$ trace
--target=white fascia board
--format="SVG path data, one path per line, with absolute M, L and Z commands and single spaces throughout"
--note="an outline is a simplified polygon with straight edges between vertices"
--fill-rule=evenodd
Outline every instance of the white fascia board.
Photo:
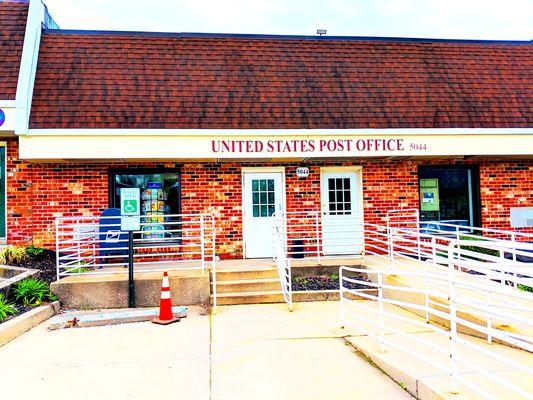
M 523 135 L 533 135 L 533 127 L 531 128 L 412 128 L 390 129 L 29 129 L 28 133 L 32 136 L 148 136 L 237 136 L 250 137 L 273 136 L 325 136 L 348 135 L 377 135 L 381 136 L 409 135 L 431 136 L 436 135 L 500 135 L 504 134 Z
M 16 101 L 14 100 L 0 100 L 0 108 L 16 108 Z
M 29 128 L 29 119 L 38 58 L 42 28 L 42 24 L 45 14 L 45 7 L 41 0 L 30 0 L 29 7 L 19 71 L 16 94 L 17 121 L 16 122 L 15 133 L 18 135 L 27 133 Z

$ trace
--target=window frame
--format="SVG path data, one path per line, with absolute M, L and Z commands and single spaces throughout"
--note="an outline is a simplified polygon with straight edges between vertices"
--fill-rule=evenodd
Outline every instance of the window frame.
M 418 212 L 421 217 L 421 207 L 420 188 L 421 190 L 420 181 L 421 177 L 420 175 L 423 170 L 447 169 L 466 170 L 471 170 L 471 174 L 472 218 L 472 227 L 482 227 L 482 214 L 481 191 L 481 185 L 479 169 L 479 165 L 474 164 L 472 165 L 455 165 L 443 164 L 441 165 L 438 164 L 434 165 L 418 165 L 417 172 L 417 187 L 419 200 L 418 203 Z M 420 222 L 424 222 L 421 219 Z
M 179 187 L 178 196 L 178 202 L 179 214 L 182 214 L 182 183 L 181 168 L 177 167 L 169 168 L 159 167 L 151 168 L 139 167 L 141 168 L 134 167 L 136 168 L 125 168 L 109 169 L 108 174 L 108 178 L 109 182 L 108 187 L 108 206 L 111 208 L 120 208 L 120 205 L 115 203 L 116 175 L 146 175 L 169 174 L 174 174 L 178 175 L 178 183 Z
M 115 205 L 116 175 L 143 175 L 172 174 L 176 174 L 178 177 L 178 183 L 179 187 L 178 194 L 178 205 L 179 211 L 178 215 L 182 214 L 182 189 L 181 182 L 182 184 L 181 168 L 176 167 L 172 168 L 157 167 L 155 168 L 124 168 L 108 169 L 108 176 L 109 181 L 108 188 L 108 206 L 111 208 L 120 208 L 120 205 Z M 168 243 L 170 246 L 181 245 L 182 242 L 181 231 L 175 241 L 161 242 L 162 243 Z M 155 241 L 151 243 L 141 243 L 139 247 L 147 247 L 159 242 Z M 181 221 L 181 216 L 177 218 Z

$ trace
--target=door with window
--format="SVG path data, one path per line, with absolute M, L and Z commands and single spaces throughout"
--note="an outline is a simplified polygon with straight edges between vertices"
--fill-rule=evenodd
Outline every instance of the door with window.
M 324 255 L 340 255 L 357 254 L 361 252 L 362 248 L 362 213 L 359 195 L 361 189 L 359 185 L 358 172 L 353 171 L 323 172 L 321 185 L 322 189 L 322 246 Z
M 272 215 L 277 211 L 284 211 L 283 177 L 281 172 L 255 172 L 244 174 L 244 195 L 243 199 L 244 217 L 244 232 L 245 252 L 246 258 L 263 258 L 272 257 L 273 253 L 272 228 Z

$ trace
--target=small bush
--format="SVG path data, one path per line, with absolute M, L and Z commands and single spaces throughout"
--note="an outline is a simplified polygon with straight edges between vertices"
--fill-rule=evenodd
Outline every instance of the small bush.
M 25 260 L 28 256 L 27 252 L 25 247 L 17 246 L 6 246 L 0 250 L 0 264 L 4 265 L 17 264 Z
M 485 254 L 490 256 L 499 257 L 501 253 L 497 250 L 489 248 L 478 246 L 466 245 L 462 245 L 459 247 L 463 250 L 464 250 L 476 253 Z M 465 241 L 486 241 L 486 239 L 482 237 L 470 236 L 462 236 L 461 235 L 460 240 Z
M 36 306 L 47 300 L 56 300 L 55 296 L 51 294 L 48 284 L 44 281 L 33 278 L 28 278 L 19 282 L 13 289 L 15 300 L 26 306 Z
M 35 247 L 34 245 L 30 245 L 30 246 L 26 248 L 26 251 L 27 255 L 33 258 L 37 258 L 43 254 L 44 253 L 44 249 L 43 248 Z
M 0 322 L 2 322 L 10 316 L 15 315 L 17 314 L 17 310 L 13 304 L 6 301 L 4 297 L 3 293 L 0 293 Z

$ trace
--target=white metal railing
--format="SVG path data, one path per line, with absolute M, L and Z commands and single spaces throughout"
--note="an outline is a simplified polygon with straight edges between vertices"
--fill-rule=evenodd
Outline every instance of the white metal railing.
M 291 264 L 293 259 L 306 258 L 314 258 L 319 262 L 325 256 L 360 257 L 363 245 L 361 218 L 355 213 L 329 213 L 318 211 L 301 211 L 297 212 L 275 212 L 272 219 L 273 245 L 273 259 L 277 268 L 284 298 L 292 312 L 292 279 Z
M 292 284 L 291 261 L 288 257 L 283 245 L 283 241 L 276 239 L 283 236 L 284 227 L 282 220 L 274 220 L 273 227 L 273 258 L 277 268 L 283 295 L 285 302 L 289 305 L 289 309 L 291 312 L 293 307 L 292 294 Z
M 468 227 L 443 223 L 447 228 L 439 229 L 436 225 L 429 229 L 425 222 L 419 222 L 417 209 L 389 210 L 386 216 L 386 226 L 382 225 L 367 223 L 356 213 L 344 214 L 336 214 L 319 211 L 276 212 L 273 216 L 273 235 L 274 257 L 282 283 L 291 275 L 291 259 L 304 258 L 314 258 L 319 264 L 323 256 L 359 257 L 369 250 L 378 250 L 392 261 L 396 255 L 422 262 L 430 258 L 436 263 L 442 263 L 447 250 L 437 250 L 438 246 L 447 246 L 451 240 L 459 241 L 461 250 L 456 256 L 462 261 L 459 269 L 474 274 L 479 274 L 478 278 L 492 281 L 498 277 L 502 285 L 512 284 L 516 288 L 520 285 L 532 286 L 533 282 L 533 274 L 529 263 L 523 261 L 531 260 L 533 254 L 526 248 L 528 239 L 533 239 L 533 235 L 485 228 Z M 289 298 L 290 284 L 284 291 L 285 299 Z M 376 249 L 378 242 L 381 247 Z
M 211 269 L 214 304 L 216 309 L 216 285 L 215 220 L 211 214 L 174 214 L 161 216 L 140 216 L 140 230 L 133 232 L 133 250 L 134 272 L 139 273 L 167 270 Z M 80 217 L 60 217 L 56 219 L 56 265 L 57 279 L 68 276 L 86 274 L 104 274 L 127 273 L 129 248 L 128 232 L 121 231 L 121 216 L 82 216 Z
M 319 262 L 323 256 L 337 256 L 348 257 L 361 255 L 363 245 L 362 224 L 362 217 L 357 213 L 310 211 L 297 211 L 295 212 L 277 212 L 273 214 L 274 240 L 284 249 L 285 255 L 289 258 L 314 258 Z
M 514 369 L 532 376 L 533 368 L 486 346 L 480 346 L 469 336 L 459 335 L 459 331 L 468 329 L 469 334 L 486 338 L 488 344 L 497 341 L 529 352 L 533 352 L 533 339 L 529 334 L 532 324 L 533 294 L 515 289 L 518 284 L 531 284 L 533 263 L 517 261 L 518 256 L 527 256 L 533 249 L 533 244 L 497 240 L 477 241 L 466 241 L 422 233 L 415 229 L 365 224 L 364 268 L 341 267 L 339 274 L 342 323 L 361 330 L 379 341 L 381 352 L 389 345 L 424 361 L 451 376 L 452 391 L 457 391 L 460 383 L 487 398 L 497 398 L 472 379 L 470 374 L 458 374 L 459 365 L 475 371 L 516 395 L 531 399 L 532 394 L 521 386 L 503 376 L 496 375 L 474 359 L 465 357 L 461 350 L 467 348 Z M 409 334 L 397 328 L 395 321 L 401 321 L 429 329 L 449 339 L 449 347 L 442 347 L 415 334 Z M 398 306 L 425 317 L 425 321 L 407 317 L 403 314 L 387 311 L 384 306 L 388 304 Z M 431 349 L 446 356 L 446 362 L 441 362 L 407 344 L 412 340 L 426 349 Z M 409 339 L 406 345 L 400 345 L 387 337 L 386 333 L 392 333 Z M 352 284 L 377 290 L 377 294 L 359 289 L 349 289 Z M 500 253 L 481 254 L 475 246 Z M 371 304 L 353 299 L 377 300 L 377 308 Z M 370 277 L 371 283 L 353 275 L 364 274 Z M 502 257 L 501 254 L 511 254 L 516 257 Z M 367 317 L 377 312 L 379 318 Z M 374 334 L 376 327 L 379 334 Z

